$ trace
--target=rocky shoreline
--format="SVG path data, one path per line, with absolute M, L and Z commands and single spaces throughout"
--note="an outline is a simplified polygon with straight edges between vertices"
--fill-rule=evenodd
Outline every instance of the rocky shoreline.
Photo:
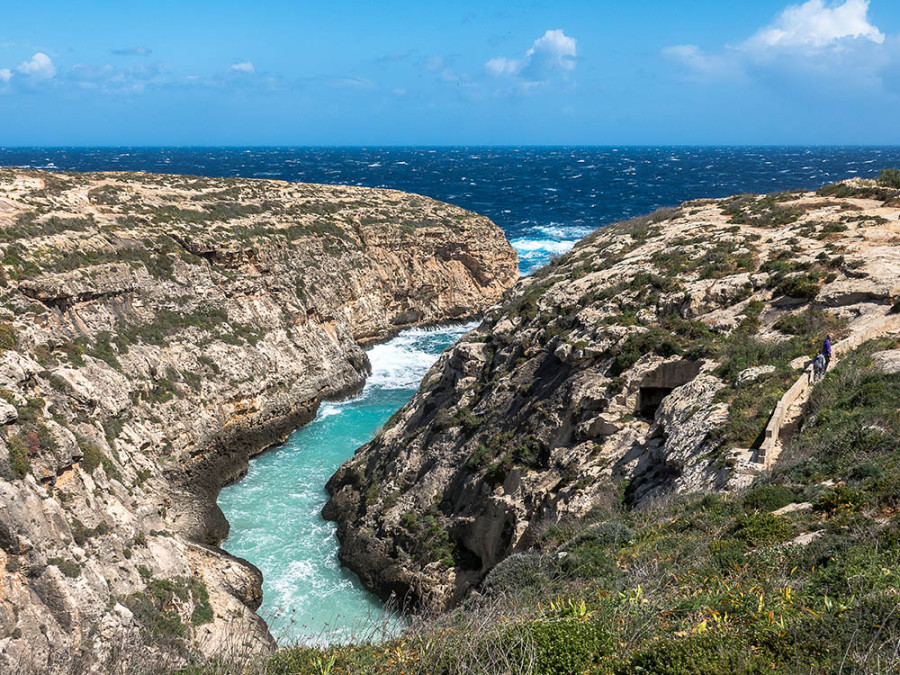
M 326 485 L 331 497 L 323 513 L 338 524 L 342 561 L 382 597 L 394 596 L 415 606 L 445 609 L 460 603 L 500 563 L 515 553 L 538 549 L 547 532 L 575 525 L 622 506 L 640 509 L 677 493 L 724 491 L 742 482 L 740 460 L 758 446 L 773 408 L 829 332 L 837 339 L 862 331 L 898 310 L 900 267 L 900 190 L 852 180 L 819 190 L 696 201 L 602 229 L 582 241 L 569 253 L 516 285 L 510 295 L 431 369 L 416 396 L 373 441 L 359 450 Z
M 0 669 L 58 671 L 107 662 L 126 669 L 149 659 L 176 667 L 192 649 L 211 656 L 273 648 L 265 624 L 253 613 L 261 601 L 259 570 L 217 549 L 228 527 L 214 500 L 222 486 L 245 473 L 250 457 L 277 443 L 314 416 L 320 400 L 344 397 L 361 387 L 370 368 L 360 344 L 388 336 L 405 327 L 473 317 L 498 300 L 517 277 L 517 256 L 499 229 L 483 217 L 426 198 L 394 191 L 249 180 L 117 173 L 74 174 L 0 168 L 0 421 Z

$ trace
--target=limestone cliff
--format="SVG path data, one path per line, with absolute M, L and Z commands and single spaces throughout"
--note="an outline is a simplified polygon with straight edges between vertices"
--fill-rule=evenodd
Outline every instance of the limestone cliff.
M 217 549 L 229 527 L 214 502 L 220 488 L 246 471 L 248 458 L 277 442 L 313 416 L 320 400 L 349 394 L 361 386 L 370 367 L 359 343 L 384 338 L 402 327 L 471 317 L 498 300 L 517 277 L 517 258 L 500 230 L 487 219 L 443 203 L 394 191 L 267 181 L 116 173 L 70 174 L 0 168 L 0 548 L 0 671 L 65 670 L 75 660 L 91 664 L 110 658 L 122 669 L 151 657 L 175 665 L 189 649 L 211 654 L 272 647 L 266 626 L 254 613 L 260 602 L 260 575 L 253 567 Z
M 620 503 L 637 507 L 667 493 L 726 488 L 742 468 L 740 459 L 760 443 L 770 412 L 829 332 L 837 340 L 868 328 L 897 310 L 900 291 L 900 191 L 852 182 L 816 193 L 798 192 L 697 201 L 599 230 L 551 265 L 518 283 L 504 303 L 490 310 L 481 326 L 466 336 L 431 369 L 414 399 L 327 484 L 331 497 L 324 514 L 338 521 L 342 560 L 380 593 L 445 607 L 456 602 L 505 556 L 534 546 L 548 527 L 589 518 L 592 510 Z

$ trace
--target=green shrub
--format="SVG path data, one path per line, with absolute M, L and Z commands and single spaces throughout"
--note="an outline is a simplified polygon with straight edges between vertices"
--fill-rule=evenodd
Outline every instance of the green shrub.
M 885 169 L 881 171 L 878 183 L 883 186 L 891 188 L 900 188 L 900 169 Z
M 525 632 L 523 643 L 512 647 L 513 652 L 517 647 L 523 650 L 520 661 L 527 664 L 529 647 L 533 648 L 534 662 L 534 672 L 543 675 L 566 675 L 584 672 L 594 666 L 613 649 L 611 638 L 598 621 L 567 618 L 554 621 L 536 621 L 521 627 Z
M 857 481 L 861 481 L 870 478 L 877 478 L 884 475 L 884 469 L 880 466 L 871 462 L 864 462 L 851 469 L 850 478 Z
M 778 320 L 774 326 L 777 330 L 790 335 L 805 337 L 840 333 L 846 326 L 846 320 L 840 319 L 829 313 L 809 306 L 802 312 L 787 315 Z
M 190 602 L 194 605 L 190 621 L 192 625 L 201 625 L 215 619 L 209 600 L 208 590 L 202 580 L 192 577 L 180 577 L 172 579 L 153 579 L 142 573 L 142 577 L 149 580 L 144 591 L 131 594 L 124 603 L 134 614 L 146 636 L 165 641 L 185 637 L 187 633 L 187 627 L 181 619 L 176 609 L 179 604 Z
M 614 377 L 620 375 L 634 365 L 645 354 L 654 353 L 660 356 L 667 357 L 682 353 L 682 348 L 677 339 L 668 331 L 657 328 L 638 333 L 633 333 L 626 338 L 625 342 L 614 359 L 610 369 L 610 374 Z
M 117 417 L 105 419 L 102 423 L 106 440 L 108 444 L 112 447 L 115 440 L 121 433 L 124 428 L 125 421 L 120 418 Z
M 591 579 L 598 580 L 602 579 L 612 582 L 619 576 L 615 558 L 604 548 L 589 543 L 585 543 L 565 551 L 566 555 L 557 562 L 557 568 L 561 576 L 570 579 Z
M 84 358 L 85 352 L 84 345 L 80 342 L 68 342 L 60 345 L 60 348 L 65 354 L 69 362 L 74 366 L 79 368 L 86 365 Z
M 794 493 L 790 490 L 781 486 L 768 484 L 756 486 L 750 489 L 745 495 L 743 499 L 743 506 L 748 511 L 772 512 L 794 502 Z
M 6 322 L 0 322 L 0 350 L 10 350 L 15 349 L 16 345 L 17 333 L 16 329 L 10 324 Z
M 481 418 L 473 414 L 468 408 L 463 406 L 459 408 L 453 416 L 453 420 L 462 427 L 466 434 L 470 434 L 479 428 L 482 422 Z
M 572 539 L 569 545 L 579 545 L 587 543 L 604 548 L 617 549 L 634 541 L 636 534 L 632 528 L 617 520 L 612 520 L 597 524 L 580 533 Z
M 778 371 L 735 390 L 722 389 L 717 399 L 729 402 L 728 419 L 724 425 L 713 430 L 711 437 L 723 447 L 756 447 L 759 443 L 774 407 L 793 381 L 793 374 L 788 371 Z M 729 372 L 740 371 L 735 360 L 725 364 L 722 368 Z
M 92 534 L 92 530 L 84 525 L 82 521 L 74 516 L 70 522 L 70 528 L 74 542 L 79 546 L 83 546 L 88 540 Z
M 122 367 L 118 359 L 119 353 L 127 353 L 127 346 L 122 338 L 114 337 L 107 331 L 99 332 L 93 346 L 85 352 L 95 358 L 102 360 L 115 369 L 121 371 Z M 113 346 L 113 341 L 115 341 L 118 349 Z
M 209 596 L 207 588 L 204 582 L 197 578 L 191 578 L 189 585 L 194 606 L 191 617 L 191 623 L 195 626 L 211 622 L 214 620 L 215 616 L 209 601 Z
M 716 634 L 698 634 L 672 639 L 663 639 L 641 648 L 625 667 L 617 669 L 616 673 L 651 673 L 655 675 L 707 675 L 713 673 L 727 673 L 734 675 L 775 672 L 771 655 L 760 654 L 739 636 Z
M 48 564 L 55 566 L 59 569 L 61 573 L 70 578 L 77 578 L 81 573 L 81 566 L 76 562 L 58 557 L 48 558 Z
M 800 275 L 786 278 L 776 287 L 775 291 L 776 295 L 782 295 L 793 299 L 812 300 L 817 296 L 821 288 L 818 283 L 818 279 L 809 275 Z
M 104 521 L 100 521 L 94 528 L 88 528 L 81 520 L 74 516 L 69 523 L 73 539 L 76 544 L 83 547 L 91 537 L 97 536 L 101 536 L 109 533 L 111 529 L 109 525 Z
M 790 522 L 786 519 L 769 513 L 754 513 L 740 516 L 735 520 L 735 524 L 731 529 L 731 534 L 746 545 L 751 547 L 782 542 L 790 539 L 793 535 L 793 529 Z
M 709 551 L 712 558 L 715 562 L 720 570 L 724 572 L 731 572 L 742 567 L 745 562 L 745 553 L 746 547 L 742 542 L 735 539 L 722 539 L 709 542 Z
M 817 195 L 826 197 L 871 199 L 881 201 L 888 201 L 894 197 L 896 193 L 890 188 L 883 185 L 878 185 L 874 186 L 868 185 L 858 186 L 849 184 L 845 182 L 840 182 L 824 186 L 817 191 Z
M 81 463 L 82 468 L 86 473 L 91 474 L 100 466 L 103 456 L 102 451 L 94 445 L 87 443 L 83 443 L 79 445 L 83 455 Z
M 867 502 L 867 495 L 863 492 L 857 489 L 842 485 L 835 485 L 826 491 L 814 502 L 813 507 L 817 512 L 834 513 L 838 511 L 850 511 L 857 510 Z
M 187 629 L 177 612 L 169 605 L 164 606 L 155 594 L 142 592 L 134 592 L 125 599 L 124 604 L 132 613 L 135 619 L 141 627 L 145 638 L 156 641 L 169 642 L 174 639 L 181 638 L 186 635 Z
M 467 460 L 466 465 L 467 468 L 473 471 L 477 471 L 487 465 L 488 461 L 494 456 L 493 450 L 484 444 L 478 444 L 475 449 Z
M 761 197 L 751 194 L 734 197 L 723 202 L 722 213 L 729 217 L 729 222 L 735 224 L 744 224 L 756 227 L 764 227 L 769 228 L 780 227 L 796 222 L 804 211 L 796 207 L 783 206 L 779 202 L 796 199 L 797 195 L 793 194 L 780 194 L 766 195 Z
M 148 397 L 152 402 L 160 404 L 167 402 L 173 399 L 178 391 L 178 387 L 174 381 L 168 377 L 161 377 L 147 393 Z
M 484 579 L 482 586 L 485 593 L 497 594 L 506 593 L 517 593 L 529 588 L 541 588 L 548 580 L 550 573 L 550 569 L 547 558 L 539 553 L 531 551 L 516 553 L 508 557 L 495 566 Z
M 24 406 L 17 407 L 19 419 L 18 420 L 20 424 L 34 423 L 43 415 L 45 404 L 44 398 L 35 397 L 33 398 L 27 398 Z
M 30 461 L 27 448 L 20 435 L 9 436 L 7 441 L 7 445 L 9 457 L 9 467 L 12 478 L 24 478 L 30 470 Z

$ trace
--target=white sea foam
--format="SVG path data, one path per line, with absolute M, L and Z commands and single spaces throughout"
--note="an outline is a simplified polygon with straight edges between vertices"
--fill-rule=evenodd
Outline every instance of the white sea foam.
M 439 359 L 440 353 L 434 353 L 433 345 L 435 341 L 449 336 L 457 338 L 478 324 L 473 323 L 464 325 L 426 329 L 417 328 L 404 331 L 388 342 L 374 346 L 367 352 L 372 366 L 372 373 L 367 382 L 366 388 L 395 389 L 416 389 L 427 371 Z
M 580 225 L 565 225 L 561 223 L 551 222 L 545 225 L 539 225 L 534 228 L 535 232 L 539 233 L 548 238 L 556 240 L 564 240 L 579 239 L 594 231 L 592 227 Z
M 521 238 L 510 241 L 521 257 L 520 258 L 527 259 L 537 257 L 533 254 L 539 254 L 544 256 L 564 253 L 570 250 L 578 241 L 573 239 L 562 240 Z
M 321 405 L 318 412 L 318 418 L 325 418 L 340 414 L 342 412 L 340 404 L 330 403 L 332 402 L 326 402 Z

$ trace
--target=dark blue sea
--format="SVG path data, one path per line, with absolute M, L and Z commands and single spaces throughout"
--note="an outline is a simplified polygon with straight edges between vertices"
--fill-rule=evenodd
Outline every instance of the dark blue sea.
M 900 147 L 508 147 L 458 147 L 440 148 L 0 148 L 0 164 L 77 171 L 115 170 L 144 171 L 212 176 L 237 176 L 392 188 L 418 193 L 462 206 L 488 216 L 503 228 L 519 253 L 524 273 L 546 262 L 552 254 L 563 252 L 593 228 L 697 197 L 720 197 L 743 192 L 766 192 L 799 188 L 814 188 L 846 177 L 875 177 L 881 168 L 900 167 Z

